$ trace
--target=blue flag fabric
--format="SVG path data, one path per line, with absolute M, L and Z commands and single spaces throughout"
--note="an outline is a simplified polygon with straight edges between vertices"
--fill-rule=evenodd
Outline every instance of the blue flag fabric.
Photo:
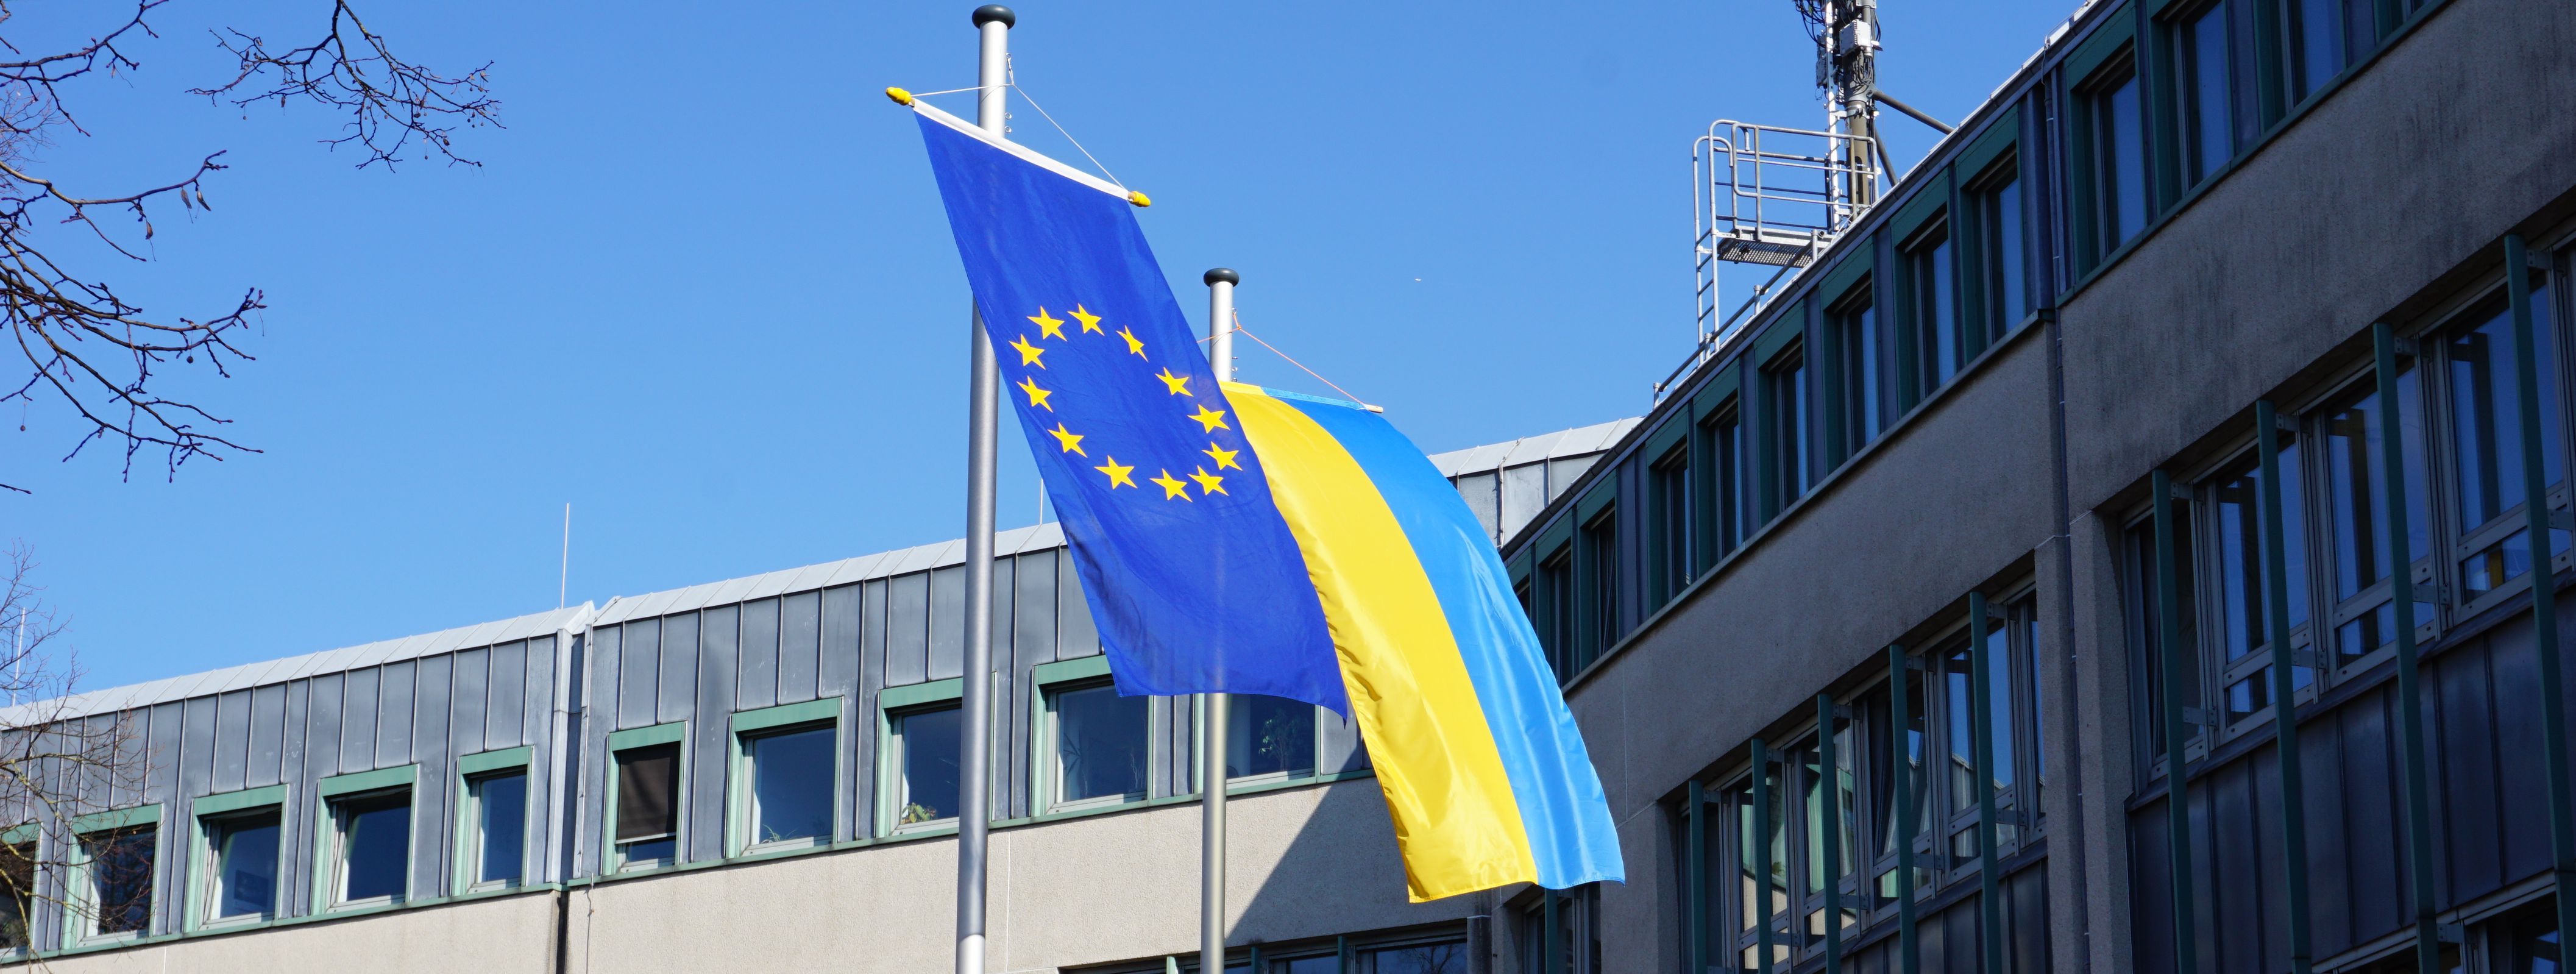
M 1046 169 L 924 114 L 918 117 L 957 244 L 1005 384 L 1064 528 L 1118 688 L 1124 694 L 1255 693 L 1306 701 L 1348 716 L 1349 704 L 1330 632 L 1297 542 L 1278 515 L 1260 461 L 1243 437 L 1241 421 L 1214 377 L 1126 201 Z

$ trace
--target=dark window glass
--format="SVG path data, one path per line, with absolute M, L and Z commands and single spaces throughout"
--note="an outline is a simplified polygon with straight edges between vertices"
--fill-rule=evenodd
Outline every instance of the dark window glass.
M 1649 486 L 1653 522 L 1649 528 L 1655 590 L 1651 599 L 1658 606 L 1678 593 L 1691 579 L 1689 504 L 1689 450 L 1686 444 L 1672 450 L 1649 468 Z
M 2096 219 L 2099 225 L 2096 256 L 2106 255 L 2145 228 L 2147 179 L 2138 83 L 2134 73 L 2125 71 L 2117 80 L 2099 87 L 2091 94 L 2092 145 L 2095 173 Z
M 2342 68 L 2344 58 L 2340 0 L 2283 0 L 2285 34 L 2292 42 L 2290 64 L 2291 101 L 2302 101 L 2325 86 Z
M 2017 179 L 2008 176 L 1972 192 L 1971 199 L 1977 222 L 1980 292 L 1975 324 L 1989 343 L 1999 339 L 2022 321 L 2029 311 L 2025 277 L 2020 191 Z M 2008 174 L 2016 171 L 2017 161 L 2007 160 L 1995 168 Z
M 1227 768 L 1229 778 L 1277 775 L 1294 778 L 1312 775 L 1316 769 L 1316 707 L 1307 703 L 1268 696 L 1241 694 L 1228 696 L 1229 722 Z
M 911 712 L 900 717 L 897 730 L 901 767 L 901 788 L 897 819 L 899 825 L 912 825 L 957 817 L 959 806 L 959 767 L 962 751 L 960 711 L 955 707 Z
M 2133 649 L 2138 676 L 2146 690 L 2134 696 L 2143 709 L 2134 718 L 2148 731 L 2143 737 L 2149 758 L 2162 757 L 2166 748 L 2162 716 L 2164 703 L 2163 658 L 2159 629 L 2158 588 L 2152 521 L 2144 519 L 2130 529 L 2128 537 Z M 2176 597 L 2180 630 L 2175 634 L 2186 666 L 2196 657 L 2198 644 L 2197 611 L 2194 595 L 2194 546 L 2188 504 L 2172 500 L 2175 546 Z M 2179 681 L 2185 696 L 2180 705 L 2190 709 L 2200 705 L 2199 679 L 2196 673 L 2184 673 Z M 2159 762 L 2146 769 L 2151 774 L 2161 774 L 2164 766 Z
M 145 826 L 84 835 L 81 840 L 95 935 L 147 932 L 152 904 L 157 828 Z
M 2182 99 L 2185 115 L 2187 183 L 2195 185 L 2223 167 L 2232 154 L 2232 124 L 2229 108 L 2227 5 L 2223 2 L 2214 3 L 2182 24 L 2180 42 Z
M 2247 456 L 2218 477 L 2214 485 L 2211 537 L 2218 563 L 2213 594 L 2218 600 L 2219 637 L 2229 680 L 2225 692 L 2230 717 L 2247 717 L 2270 705 L 2269 667 L 2253 664 L 2269 657 L 2269 620 L 2263 570 L 2264 536 L 2260 515 L 2261 476 L 2258 457 Z M 2295 630 L 2309 620 L 2305 541 L 2299 526 L 2304 524 L 2304 505 L 2296 486 L 2300 481 L 2298 443 L 2287 434 L 2281 434 L 2282 498 L 2289 626 Z
M 2468 321 L 2451 329 L 2444 339 L 2452 419 L 2452 453 L 2459 519 L 2467 535 L 2521 507 L 2526 498 L 2519 381 L 2510 314 L 2500 301 L 2473 312 Z M 2535 286 L 2532 292 L 2544 482 L 2555 484 L 2564 477 L 2563 434 L 2559 419 L 2554 330 L 2549 319 L 2547 287 Z M 2529 571 L 2532 557 L 2527 531 L 2519 529 L 2483 544 L 2460 561 L 2465 592 L 2475 597 Z M 2566 550 L 2567 532 L 2552 530 L 2552 552 Z
M 751 778 L 749 800 L 750 842 L 757 843 L 822 839 L 831 836 L 837 729 L 829 724 L 748 738 L 744 743 Z
M 2507 935 L 2509 939 L 2508 957 L 2502 967 L 2509 974 L 2559 974 L 2564 968 L 2560 948 L 2561 938 L 2553 911 L 2545 910 L 2532 913 L 2511 923 Z
M 0 887 L 4 887 L 9 900 L 0 909 L 6 911 L 0 918 L 0 950 L 21 950 L 30 946 L 29 932 L 34 909 L 37 844 L 31 841 L 0 844 Z
M 1569 546 L 1563 546 L 1543 559 L 1538 568 L 1537 591 L 1540 611 L 1534 621 L 1549 659 L 1560 680 L 1572 675 L 1575 638 L 1572 553 Z
M 1842 309 L 1835 317 L 1840 361 L 1837 365 L 1842 396 L 1843 431 L 1848 450 L 1855 452 L 1878 436 L 1881 428 L 1879 356 L 1874 308 L 1865 303 Z
M 279 813 L 273 808 L 265 812 L 208 822 L 208 845 L 213 861 L 214 887 L 209 919 L 217 919 L 266 914 L 274 908 L 279 868 Z
M 1736 413 L 1729 412 L 1717 420 L 1714 432 L 1714 453 L 1719 466 L 1717 473 L 1718 546 L 1721 552 L 1731 551 L 1742 543 L 1752 522 L 1753 491 L 1745 439 Z
M 1889 800 L 1895 797 L 1883 791 L 1872 795 L 1879 858 L 1889 860 L 1877 883 L 1876 896 L 1881 905 L 1895 902 L 1899 894 L 1893 860 L 1898 852 L 1898 818 L 1906 806 L 1912 809 L 1913 832 L 1918 837 L 1937 828 L 1930 805 L 1931 791 L 1927 777 L 1926 749 L 1929 745 L 1928 690 L 1924 672 L 1908 673 L 1906 701 L 1906 721 L 1901 730 L 1898 759 L 1906 768 L 1906 794 L 1903 806 L 1889 807 Z M 1928 886 L 1931 880 L 1927 870 L 1917 870 L 1917 888 Z
M 1466 974 L 1467 959 L 1463 944 L 1453 942 L 1379 949 L 1362 954 L 1361 974 Z
M 1946 228 L 1937 227 L 1910 246 L 1906 255 L 1918 388 L 1927 395 L 1955 376 L 1964 355 L 1954 304 L 1954 260 Z
M 1767 393 L 1764 404 L 1772 439 L 1768 469 L 1773 481 L 1778 505 L 1783 508 L 1804 494 L 1809 484 L 1808 469 L 1807 371 L 1802 352 L 1792 349 L 1761 372 Z
M 403 895 L 409 860 L 411 798 L 408 791 L 335 801 L 333 810 L 338 830 L 339 890 L 335 902 L 354 902 Z
M 1585 628 L 1578 644 L 1578 654 L 1567 674 L 1579 672 L 1615 643 L 1619 634 L 1617 614 L 1618 568 L 1616 537 L 1616 510 L 1614 506 L 1583 526 L 1578 533 L 1581 550 L 1577 568 L 1584 595 L 1581 611 Z
M 2345 394 L 2324 410 L 2320 459 L 2326 490 L 2328 535 L 2336 617 L 2333 637 L 2338 658 L 2348 662 L 2389 644 L 2394 638 L 2395 613 L 2384 588 L 2391 578 L 2392 559 L 2386 525 L 2389 497 L 2382 446 L 2387 413 L 2377 389 L 2366 380 L 2363 388 Z M 2419 380 L 2411 359 L 2400 359 L 2398 413 L 2406 467 L 2403 487 L 2407 502 L 2408 550 L 2417 559 L 2430 554 L 2429 509 L 2424 460 L 2427 451 Z M 2432 604 L 2418 602 L 2417 619 L 2431 620 Z M 2429 597 L 2430 586 L 2417 589 Z
M 1978 783 L 1982 777 L 1974 752 L 1973 661 L 1969 648 L 1963 644 L 1946 657 L 1943 669 L 1945 736 L 1950 774 L 1950 810 L 1956 812 L 1976 808 L 1978 801 Z
M 1053 696 L 1056 723 L 1055 738 L 1060 802 L 1142 795 L 1147 790 L 1150 729 L 1149 698 L 1121 696 L 1112 685 L 1099 685 L 1058 691 Z
M 522 771 L 479 778 L 470 783 L 476 812 L 475 826 L 479 837 L 474 877 L 475 883 L 515 883 L 523 879 L 526 815 L 527 775 Z
M 618 783 L 616 817 L 616 841 L 619 855 L 631 863 L 676 859 L 679 744 L 669 744 L 631 749 L 617 753 Z
M 2027 807 L 2035 819 L 2046 808 L 2044 796 L 2047 787 L 2048 769 L 2046 757 L 2048 729 L 2046 725 L 2043 688 L 2045 680 L 2040 668 L 2040 636 L 2035 599 L 2021 604 L 2015 613 L 2022 636 L 2018 650 L 2027 662 L 2025 668 L 2029 674 L 2026 712 L 2033 728 L 2030 767 L 2031 792 L 2027 798 Z

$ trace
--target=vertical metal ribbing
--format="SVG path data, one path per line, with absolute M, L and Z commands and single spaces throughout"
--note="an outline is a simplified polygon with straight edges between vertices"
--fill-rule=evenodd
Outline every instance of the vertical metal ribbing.
M 1771 837 L 1774 826 L 1771 813 L 1770 758 L 1766 743 L 1758 737 L 1750 743 L 1754 810 L 1755 884 L 1757 900 L 1754 911 L 1757 921 L 1757 968 L 1760 974 L 1774 974 L 1773 895 Z
M 1990 678 L 1988 603 L 1982 591 L 1969 593 L 1973 760 L 1976 764 L 1979 814 L 1977 829 L 1980 858 L 1980 906 L 1983 970 L 1988 974 L 2001 974 L 2004 951 L 1999 867 L 1997 849 L 1993 723 L 1994 690 Z
M 2256 401 L 2257 452 L 2260 465 L 2260 513 L 2264 544 L 2262 568 L 2267 620 L 2266 638 L 2271 644 L 2274 708 L 2281 797 L 2281 825 L 2284 854 L 2291 973 L 2309 974 L 2312 965 L 2309 913 L 2308 860 L 2304 827 L 2304 798 L 2295 702 L 2294 657 L 2290 644 L 2286 539 L 2291 526 L 2284 524 L 2282 469 L 2279 461 L 2277 415 L 2269 399 Z M 2383 396 L 2382 403 L 2393 402 L 2393 396 Z
M 2422 974 L 2440 974 L 2438 925 L 2433 902 L 2432 859 L 2426 754 L 2421 709 L 2419 661 L 2414 636 L 2414 603 L 2411 589 L 2413 552 L 2409 551 L 2402 440 L 2394 336 L 2391 327 L 2382 321 L 2372 326 L 2377 383 L 2384 416 L 2381 423 L 2383 475 L 2387 482 L 2389 544 L 2391 555 L 2391 596 L 2395 619 L 2396 691 L 2399 697 L 2401 746 L 2405 780 L 2407 857 L 2416 914 L 2418 967 Z
M 1916 818 L 1917 806 L 1910 793 L 1911 770 L 1905 737 L 1910 723 L 1908 700 L 1910 677 L 1908 653 L 1903 646 L 1891 644 L 1887 649 L 1890 678 L 1890 708 L 1889 747 L 1892 791 L 1891 803 L 1896 809 L 1896 878 L 1899 920 L 1899 974 L 1918 974 L 1920 964 L 1914 887 Z
M 1703 974 L 1708 966 L 1708 920 L 1711 905 L 1708 901 L 1710 885 L 1707 880 L 1708 854 L 1705 838 L 1707 832 L 1705 795 L 1703 783 L 1695 779 L 1687 785 L 1684 841 L 1686 868 L 1685 885 L 1692 914 L 1686 921 L 1687 938 L 1686 953 L 1689 974 Z
M 2535 645 L 2540 674 L 2550 808 L 2554 882 L 2560 930 L 2576 930 L 2576 837 L 2576 798 L 2571 798 L 2567 725 L 2555 605 L 2555 568 L 2549 545 L 2550 517 L 2547 501 L 2542 416 L 2538 392 L 2539 363 L 2525 241 L 2517 234 L 2505 238 L 2508 298 L 2515 341 L 2528 535 L 2533 549 L 2532 587 Z
M 2188 726 L 2182 701 L 2186 681 L 2192 678 L 2188 652 L 2182 644 L 2171 476 L 2160 467 L 2151 474 L 2153 540 L 2156 577 L 2156 611 L 2162 691 L 2161 723 L 2164 728 L 2169 830 L 2175 969 L 2178 974 L 2196 974 L 2196 915 L 2185 756 Z
M 1837 707 L 1830 695 L 1820 693 L 1816 699 L 1818 726 L 1818 771 L 1821 796 L 1821 821 L 1819 831 L 1821 836 L 1825 922 L 1825 973 L 1839 974 L 1841 947 L 1841 893 L 1840 779 L 1833 733 Z

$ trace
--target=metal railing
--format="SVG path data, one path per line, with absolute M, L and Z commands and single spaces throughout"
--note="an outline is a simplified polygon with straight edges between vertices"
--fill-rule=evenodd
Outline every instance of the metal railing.
M 1878 198 L 1881 186 L 1880 156 L 1875 139 L 1839 133 L 1718 120 L 1694 144 L 1695 278 L 1698 344 L 1682 372 L 1714 355 L 1731 330 L 1754 317 L 1779 291 L 1779 284 L 1792 270 L 1810 265 L 1840 234 L 1852 227 Z M 1737 310 L 1721 321 L 1718 262 L 1758 264 L 1782 268 Z

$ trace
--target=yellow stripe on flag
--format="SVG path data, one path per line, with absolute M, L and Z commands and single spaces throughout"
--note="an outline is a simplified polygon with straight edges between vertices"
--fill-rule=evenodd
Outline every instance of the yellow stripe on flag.
M 1292 406 L 1251 386 L 1229 383 L 1224 387 L 1261 462 L 1277 506 L 1301 548 L 1340 658 L 1350 701 L 1393 819 L 1414 902 L 1537 879 L 1536 866 L 1507 773 L 1440 602 L 1401 526 L 1363 469 L 1326 430 Z

